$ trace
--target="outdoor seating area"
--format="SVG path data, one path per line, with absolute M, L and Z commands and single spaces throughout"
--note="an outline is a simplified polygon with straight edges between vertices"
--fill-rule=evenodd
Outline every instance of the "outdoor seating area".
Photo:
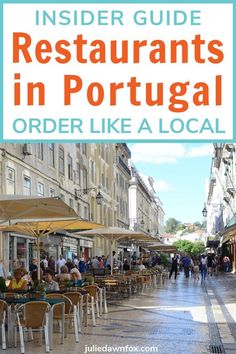
M 79 220 L 78 215 L 60 199 L 43 198 L 42 203 L 37 199 L 30 198 L 1 201 L 5 212 L 0 231 L 8 233 L 20 233 L 35 241 L 34 256 L 28 260 L 28 264 L 14 261 L 11 265 L 11 272 L 0 278 L 0 321 L 2 350 L 7 350 L 16 346 L 20 353 L 27 353 L 27 340 L 39 342 L 39 346 L 45 346 L 45 351 L 49 352 L 59 345 L 72 340 L 79 345 L 80 339 L 86 327 L 86 333 L 95 326 L 99 326 L 100 320 L 106 318 L 110 304 L 119 303 L 134 296 L 143 295 L 144 290 L 154 287 L 165 278 L 165 273 L 162 268 L 148 266 L 148 270 L 142 263 L 142 258 L 133 261 L 130 254 L 129 260 L 116 256 L 117 243 L 124 241 L 128 244 L 136 244 L 136 248 L 143 243 L 153 241 L 152 237 L 142 233 L 117 227 L 101 227 L 101 225 L 90 222 Z M 89 262 L 82 256 L 79 261 L 75 256 L 65 259 L 61 253 L 57 260 L 47 257 L 42 251 L 42 240 L 58 230 L 72 231 L 77 230 L 88 230 L 76 232 L 75 238 L 86 237 L 99 237 L 108 241 L 110 255 L 93 257 Z M 21 210 L 29 210 L 25 213 L 21 214 Z M 14 223 L 14 219 L 21 220 Z M 51 212 L 52 207 L 56 210 Z M 6 225 L 11 220 L 11 224 Z
M 52 292 L 48 291 L 43 293 L 31 291 L 6 291 L 0 294 L 0 318 L 2 349 L 7 350 L 13 346 L 19 349 L 19 353 L 23 353 L 27 352 L 27 344 L 26 339 L 34 340 L 38 340 L 40 345 L 45 345 L 45 352 L 55 349 L 54 337 L 59 336 L 61 345 L 67 340 L 67 332 L 73 333 L 74 341 L 78 343 L 85 327 L 95 326 L 99 326 L 99 319 L 108 313 L 110 304 L 124 300 L 133 296 L 142 295 L 144 289 L 154 287 L 159 283 L 163 281 L 165 272 L 159 272 L 157 269 L 153 268 L 140 272 L 134 272 L 130 271 L 123 274 L 119 274 L 100 276 L 94 276 L 94 284 L 81 287 L 72 287 Z

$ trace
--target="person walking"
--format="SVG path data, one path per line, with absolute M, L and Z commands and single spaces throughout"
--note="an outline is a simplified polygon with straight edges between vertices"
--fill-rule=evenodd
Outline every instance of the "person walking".
M 190 258 L 189 256 L 185 256 L 183 259 L 183 264 L 185 276 L 187 278 L 189 278 L 189 273 L 191 262 Z
M 56 264 L 55 259 L 53 256 L 50 256 L 48 263 L 48 268 L 53 271 L 54 274 L 55 272 L 56 269 L 55 268 Z
M 207 265 L 208 275 L 212 276 L 213 272 L 213 257 L 214 259 L 213 255 L 209 253 L 207 257 Z
M 200 263 L 201 263 L 201 280 L 204 281 L 205 281 L 205 280 L 207 273 L 207 259 L 205 255 L 202 255 Z
M 169 279 L 171 279 L 172 274 L 175 273 L 175 279 L 176 281 L 178 270 L 178 257 L 175 253 L 174 256 L 172 259 L 171 270 L 170 269 Z
M 59 275 L 61 272 L 61 267 L 64 266 L 65 266 L 66 262 L 66 261 L 63 256 L 64 255 L 60 255 L 58 260 L 57 261 L 56 266 L 57 264 L 57 271 Z
M 79 261 L 78 268 L 81 274 L 82 273 L 86 272 L 86 264 L 84 256 L 82 256 Z
M 198 258 L 196 257 L 194 257 L 193 260 L 193 269 L 192 271 L 194 280 L 199 280 L 199 264 L 200 262 Z
M 222 261 L 223 267 L 223 271 L 225 272 L 229 272 L 230 268 L 230 261 L 229 257 L 225 255 L 223 259 L 223 263 Z

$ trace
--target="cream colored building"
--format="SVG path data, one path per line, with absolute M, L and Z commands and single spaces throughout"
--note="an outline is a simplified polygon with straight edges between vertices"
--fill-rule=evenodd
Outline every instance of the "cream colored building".
M 130 227 L 131 230 L 140 230 L 153 236 L 153 237 L 157 237 L 163 232 L 164 226 L 164 213 L 161 201 L 157 196 L 154 187 L 154 181 L 150 176 L 147 181 L 144 181 L 140 174 L 134 165 L 131 164 L 131 176 L 129 192 L 129 205 Z
M 117 204 L 115 195 L 116 191 L 114 187 L 116 166 L 115 161 L 115 144 L 104 144 L 87 144 L 89 155 L 89 187 L 93 187 L 97 188 L 89 193 L 91 211 L 90 216 L 92 220 L 107 226 L 117 226 Z M 108 242 L 98 237 L 94 239 L 93 254 L 98 256 L 103 255 L 108 255 L 110 251 Z M 102 193 L 103 197 L 102 205 L 97 205 L 96 200 L 96 195 L 99 190 Z
M 1 153 L 0 157 L 1 175 L 1 195 L 12 195 L 35 196 L 60 196 L 65 202 L 76 210 L 82 219 L 90 219 L 90 201 L 88 195 L 83 193 L 79 194 L 74 191 L 76 190 L 87 189 L 89 181 L 88 176 L 89 161 L 87 155 L 87 144 L 47 144 L 37 143 L 35 144 L 0 144 Z M 28 237 L 22 235 L 8 234 L 4 237 L 4 244 L 1 249 L 6 259 L 10 259 L 9 269 L 13 268 L 13 259 L 20 258 L 23 264 L 27 266 L 32 258 L 34 251 L 33 241 Z M 65 252 L 67 256 L 78 253 L 80 249 L 78 242 L 71 241 L 67 238 L 62 236 L 44 240 L 44 249 L 51 255 L 57 257 L 61 251 Z M 92 254 L 92 242 L 88 239 L 86 250 L 88 254 Z
M 129 160 L 131 157 L 131 152 L 128 147 L 126 143 L 116 144 L 116 184 L 115 184 L 117 208 L 117 226 L 122 228 L 129 229 L 129 184 L 131 177 L 131 171 L 129 167 Z
M 130 168 L 129 163 L 131 153 L 126 143 L 108 144 L 96 144 L 74 143 L 70 144 L 52 143 L 24 144 L 0 144 L 0 195 L 9 195 L 38 196 L 44 197 L 51 196 L 59 196 L 76 211 L 81 219 L 91 220 L 106 226 L 116 226 L 135 229 L 140 226 L 140 221 L 144 220 L 144 224 L 141 228 L 144 232 L 155 236 L 162 231 L 164 214 L 161 202 L 155 193 L 151 177 L 148 183 L 144 183 L 135 167 Z M 45 252 L 57 258 L 62 251 L 66 257 L 71 258 L 73 254 L 83 255 L 87 258 L 93 255 L 110 255 L 109 243 L 101 238 L 80 237 L 79 240 L 71 239 L 70 234 L 65 233 L 45 239 L 43 246 Z M 14 259 L 20 258 L 27 267 L 34 254 L 34 244 L 32 239 L 27 236 L 12 234 L 7 234 L 1 239 L 0 250 L 0 256 L 10 260 L 9 269 L 12 269 Z M 96 195 L 102 193 L 103 199 L 102 205 L 97 205 Z

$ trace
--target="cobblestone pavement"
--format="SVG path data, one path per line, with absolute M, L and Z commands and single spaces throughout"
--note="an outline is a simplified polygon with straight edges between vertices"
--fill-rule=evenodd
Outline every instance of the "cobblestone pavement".
M 73 354 L 102 353 L 107 352 L 114 353 L 118 352 L 127 353 L 151 353 L 155 352 L 161 354 L 199 354 L 215 353 L 236 354 L 236 275 L 229 274 L 217 277 L 210 277 L 204 283 L 190 278 L 186 280 L 182 273 L 177 280 L 169 280 L 162 284 L 157 285 L 155 289 L 144 290 L 142 295 L 137 295 L 108 307 L 110 313 L 97 320 L 97 326 L 93 328 L 89 320 L 89 326 L 85 327 L 79 343 L 75 343 L 73 334 L 69 333 L 64 345 L 59 344 L 59 337 L 55 336 L 53 353 L 58 354 L 64 353 Z M 26 353 L 34 353 L 38 354 L 45 353 L 44 346 L 40 347 L 35 341 L 26 343 Z M 14 354 L 19 353 L 19 347 L 12 349 L 8 349 L 5 353 Z

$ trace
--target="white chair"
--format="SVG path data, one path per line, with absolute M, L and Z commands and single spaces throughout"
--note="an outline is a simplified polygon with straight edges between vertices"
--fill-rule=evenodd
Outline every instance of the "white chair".
M 2 349 L 5 350 L 6 348 L 6 329 L 5 331 L 6 318 L 7 308 L 8 306 L 6 302 L 2 300 L 0 300 L 0 323 L 2 335 Z
M 32 336 L 32 332 L 38 331 L 39 332 L 44 332 L 45 340 L 46 352 L 49 352 L 50 348 L 49 347 L 49 336 L 48 315 L 50 310 L 50 306 L 47 302 L 43 301 L 31 301 L 18 307 L 16 311 L 16 318 L 17 322 L 15 328 L 15 345 L 16 347 L 17 333 L 17 327 L 19 328 L 20 344 L 20 350 L 21 354 L 25 354 L 24 339 L 24 332 L 28 331 Z
M 53 315 L 53 319 L 59 322 L 63 320 L 64 322 L 65 320 L 65 329 L 67 329 L 67 325 L 73 324 L 75 337 L 75 341 L 79 343 L 79 323 L 80 323 L 79 319 L 76 306 L 74 305 L 73 304 L 70 298 L 62 294 L 47 294 L 46 298 L 57 299 L 61 299 L 64 301 L 65 305 L 64 318 L 62 318 L 62 312 L 59 306 L 54 305 Z M 65 334 L 66 336 L 66 331 Z
M 88 292 L 89 295 L 88 300 L 88 310 L 90 310 L 91 308 L 93 323 L 93 325 L 96 326 L 95 316 L 94 305 L 96 306 L 97 317 L 99 318 L 100 317 L 99 310 L 99 289 L 97 285 L 87 285 L 89 286 L 84 286 L 83 289 Z

